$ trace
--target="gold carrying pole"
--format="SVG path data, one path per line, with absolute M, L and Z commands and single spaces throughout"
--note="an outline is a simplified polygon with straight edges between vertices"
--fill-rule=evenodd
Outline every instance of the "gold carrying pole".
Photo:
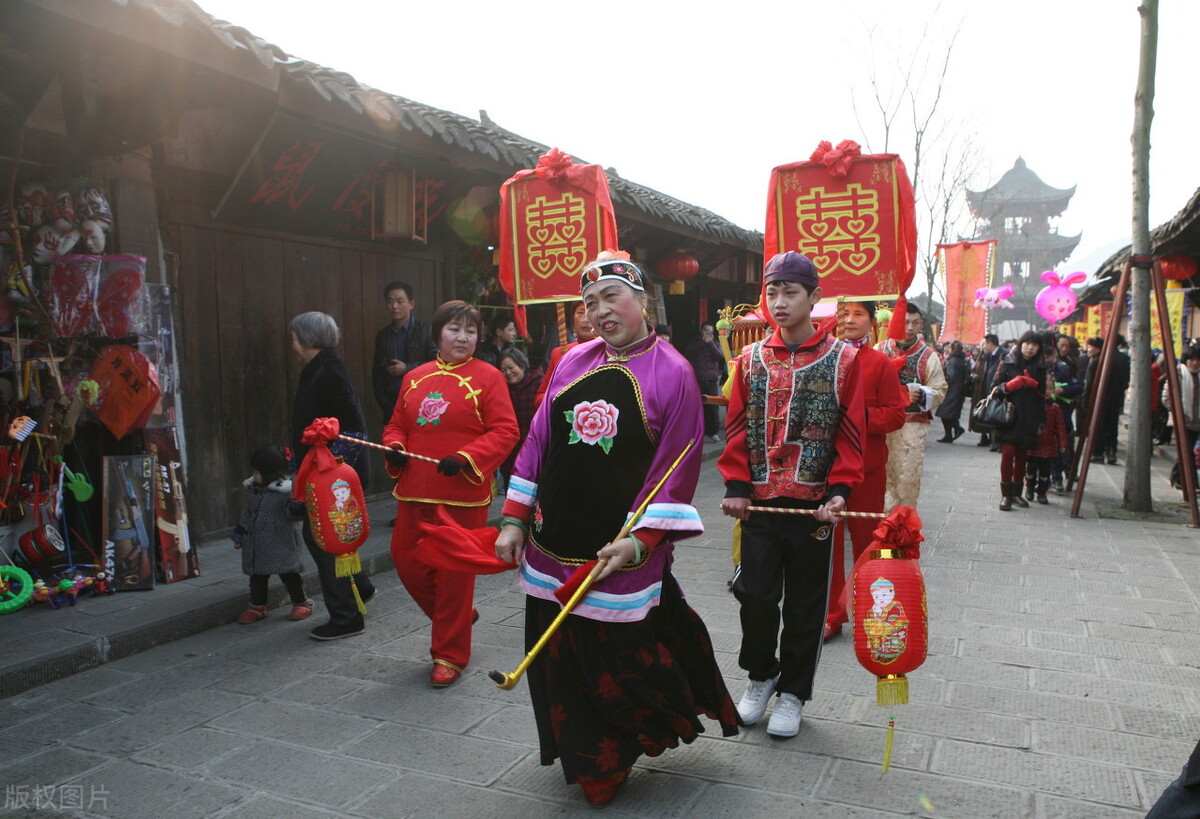
M 489 676 L 498 687 L 504 690 L 511 690 L 523 675 L 566 618 L 587 593 L 608 562 L 607 558 L 599 560 L 544 633 L 537 641 L 512 673 L 507 674 L 494 670 L 489 672 Z M 614 543 L 626 537 L 643 514 L 657 493 L 694 445 L 696 439 L 691 439 L 686 446 L 615 537 L 610 542 Z

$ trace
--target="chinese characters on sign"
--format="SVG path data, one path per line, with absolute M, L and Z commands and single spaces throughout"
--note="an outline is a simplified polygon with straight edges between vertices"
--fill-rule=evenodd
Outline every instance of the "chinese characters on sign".
M 584 266 L 604 248 L 602 238 L 605 225 L 613 221 L 596 197 L 583 190 L 553 184 L 536 176 L 529 176 L 511 185 L 507 195 L 508 231 L 502 234 L 502 248 L 511 248 L 506 261 L 511 260 L 517 300 L 522 303 L 558 301 L 578 296 L 579 276 Z M 502 263 L 502 272 L 508 264 Z
M 864 190 L 859 184 L 851 184 L 843 191 L 830 191 L 823 187 L 816 187 L 796 196 L 794 200 L 798 250 L 811 258 L 824 276 L 845 272 L 857 277 L 873 268 L 880 259 L 879 199 L 877 190 Z
M 544 279 L 557 271 L 568 276 L 578 275 L 587 260 L 585 209 L 585 204 L 582 199 L 567 192 L 554 201 L 540 195 L 525 211 L 526 234 L 530 264 L 534 273 Z
M 299 209 L 312 193 L 313 185 L 308 186 L 301 194 L 300 189 L 310 165 L 324 147 L 322 142 L 305 142 L 297 141 L 278 156 L 273 165 L 271 176 L 265 179 L 250 199 L 251 204 L 263 203 L 269 205 L 274 204 L 286 195 L 286 205 L 293 210 Z
M 395 149 L 369 140 L 360 139 L 282 114 L 271 120 L 213 215 L 218 219 L 292 233 L 371 241 L 371 206 L 373 186 L 384 169 L 397 167 Z M 426 202 L 429 220 L 435 217 L 434 204 L 445 181 L 425 179 L 418 173 L 417 198 Z
M 820 161 L 797 162 L 772 169 L 764 247 L 766 260 L 780 252 L 797 251 L 810 257 L 819 271 L 824 298 L 894 298 L 908 289 L 915 269 L 916 236 L 913 191 L 902 162 L 893 154 L 857 156 L 849 162 L 845 175 L 835 175 Z

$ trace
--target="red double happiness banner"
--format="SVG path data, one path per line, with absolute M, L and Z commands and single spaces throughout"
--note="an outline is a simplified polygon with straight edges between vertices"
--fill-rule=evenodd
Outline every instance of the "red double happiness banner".
M 946 298 L 944 319 L 939 341 L 961 340 L 969 344 L 977 343 L 986 332 L 987 308 L 975 306 L 976 290 L 991 287 L 996 240 L 991 239 L 978 242 L 964 241 L 953 244 L 938 244 L 939 266 L 944 277 Z
M 765 237 L 764 262 L 779 252 L 797 251 L 809 257 L 818 269 L 824 296 L 852 299 L 895 298 L 904 294 L 912 281 L 915 269 L 916 231 L 913 190 L 902 161 L 894 154 L 861 155 L 858 145 L 846 139 L 835 148 L 823 141 L 808 161 L 778 166 L 771 171 Z
M 576 164 L 557 148 L 540 157 L 537 168 L 521 170 L 501 186 L 499 279 L 506 293 L 518 306 L 516 316 L 519 330 L 524 334 L 524 310 L 519 306 L 533 303 L 558 302 L 579 297 L 580 275 L 585 265 L 603 249 L 617 250 L 617 227 L 605 172 L 599 165 Z

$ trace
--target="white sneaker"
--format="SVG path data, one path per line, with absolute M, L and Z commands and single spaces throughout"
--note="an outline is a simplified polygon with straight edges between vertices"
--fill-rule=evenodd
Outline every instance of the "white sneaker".
M 803 704 L 795 695 L 787 693 L 781 693 L 777 700 L 767 728 L 767 733 L 773 736 L 782 737 L 795 737 L 798 733 L 802 717 Z
M 742 697 L 737 705 L 737 709 L 744 725 L 748 726 L 757 723 L 765 714 L 779 678 L 778 674 L 771 679 L 764 681 L 750 680 Z

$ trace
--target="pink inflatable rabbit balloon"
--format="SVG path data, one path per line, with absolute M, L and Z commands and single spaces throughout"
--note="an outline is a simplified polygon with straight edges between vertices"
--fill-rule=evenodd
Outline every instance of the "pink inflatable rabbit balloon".
M 1071 286 L 1086 281 L 1087 275 L 1082 270 L 1071 273 L 1062 278 L 1054 271 L 1045 271 L 1040 278 L 1048 284 L 1035 297 L 1035 307 L 1039 315 L 1050 324 L 1061 322 L 1077 308 L 1077 297 Z
M 1014 294 L 1014 288 L 1012 284 L 1006 284 L 998 288 L 980 288 L 976 290 L 976 298 L 974 302 L 974 307 L 983 307 L 987 309 L 994 309 L 1000 307 L 1011 309 L 1015 306 L 1007 299 Z

